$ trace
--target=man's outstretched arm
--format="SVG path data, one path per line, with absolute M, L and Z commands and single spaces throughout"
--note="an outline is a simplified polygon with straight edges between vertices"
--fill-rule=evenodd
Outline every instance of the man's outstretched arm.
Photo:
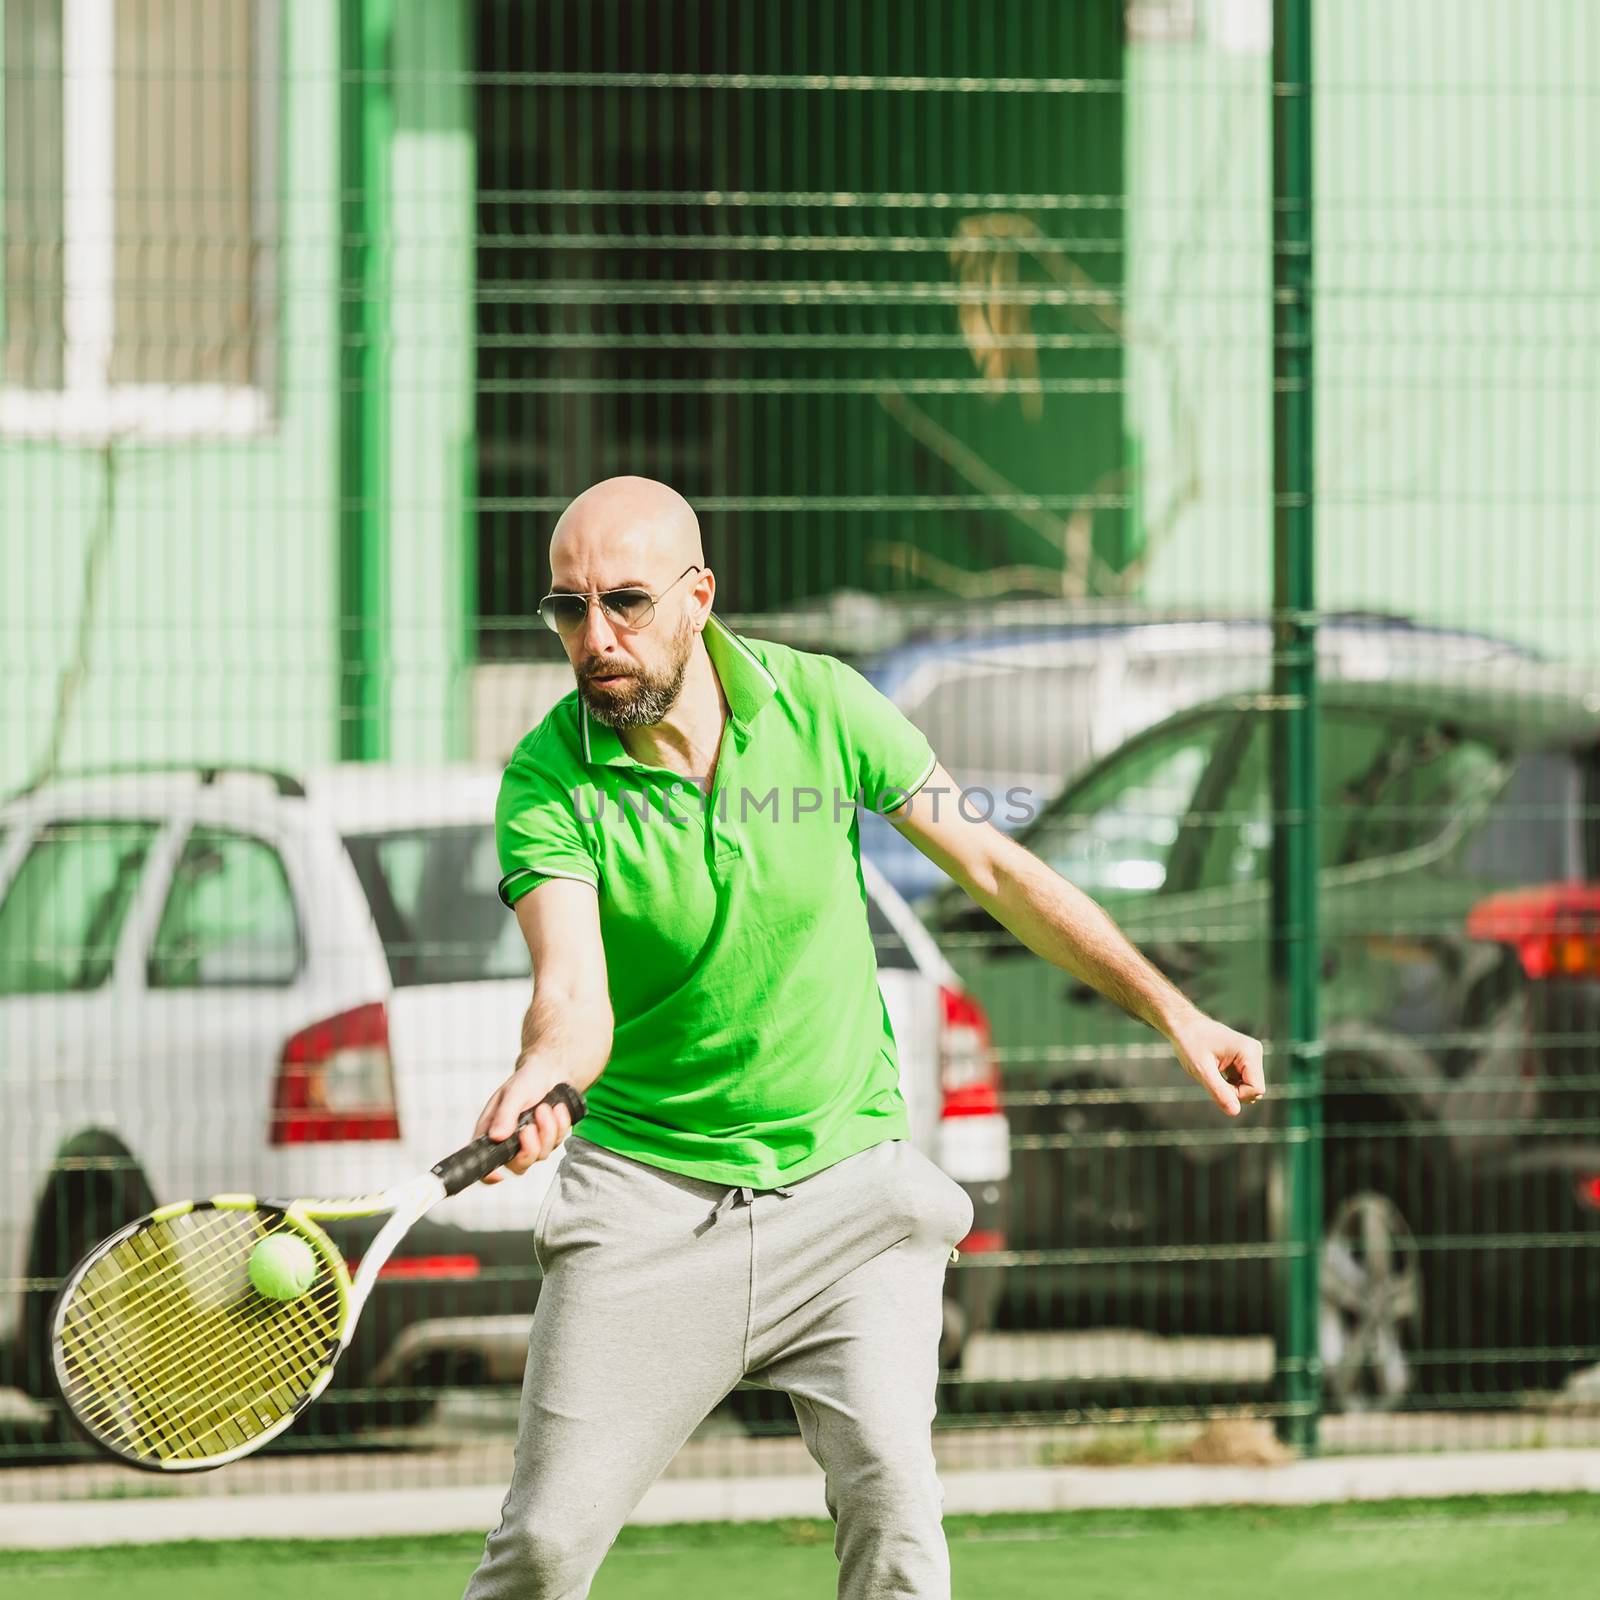
M 584 1092 L 600 1077 L 612 1048 L 613 1024 L 596 891 L 586 883 L 552 877 L 517 899 L 514 911 L 528 946 L 535 986 L 513 1072 L 487 1101 L 474 1129 L 474 1136 L 509 1137 L 522 1111 L 538 1105 L 534 1123 L 521 1131 L 520 1152 L 508 1166 L 486 1176 L 484 1183 L 501 1182 L 507 1173 L 521 1175 L 535 1162 L 547 1158 L 572 1130 L 566 1109 L 538 1106 L 546 1093 L 560 1081 Z
M 1085 982 L 1168 1038 L 1183 1066 L 1229 1116 L 1265 1094 L 1261 1043 L 1203 1014 L 1132 945 L 1098 904 L 988 822 L 967 820 L 957 804 L 958 786 L 939 765 L 921 791 L 889 816 L 898 829 L 1031 951 Z

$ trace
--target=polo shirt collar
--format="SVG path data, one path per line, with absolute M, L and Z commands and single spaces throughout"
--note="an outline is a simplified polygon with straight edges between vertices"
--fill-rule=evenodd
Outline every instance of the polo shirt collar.
M 738 637 L 712 612 L 702 638 L 728 701 L 732 718 L 747 726 L 775 693 L 778 686 L 770 671 Z M 616 730 L 592 718 L 580 694 L 580 734 L 583 759 L 590 764 L 621 765 L 637 764 L 623 744 Z

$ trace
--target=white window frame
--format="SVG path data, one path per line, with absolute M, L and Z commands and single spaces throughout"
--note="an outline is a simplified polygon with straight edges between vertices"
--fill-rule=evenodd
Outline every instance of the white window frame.
M 268 431 L 274 419 L 267 384 L 112 384 L 109 375 L 114 346 L 115 185 L 114 28 L 115 0 L 63 0 L 63 356 L 61 389 L 40 389 L 0 384 L 0 435 L 93 444 L 251 437 Z M 277 85 L 277 0 L 253 0 L 258 12 L 257 81 L 267 88 L 258 118 L 254 204 L 266 206 L 276 222 L 276 195 L 268 180 L 276 167 L 276 152 L 268 146 L 277 124 L 270 102 Z M 271 371 L 271 350 L 262 352 L 257 370 Z M 264 336 L 269 343 L 277 338 L 276 318 Z

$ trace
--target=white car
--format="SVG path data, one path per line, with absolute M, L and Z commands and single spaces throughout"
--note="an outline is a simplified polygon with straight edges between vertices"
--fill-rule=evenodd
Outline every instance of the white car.
M 467 1137 L 485 1097 L 510 1067 L 530 989 L 527 953 L 514 919 L 500 904 L 491 820 L 500 773 L 484 766 L 414 770 L 347 764 L 294 777 L 247 768 L 178 769 L 61 779 L 0 806 L 0 1021 L 4 1114 L 0 1145 L 0 1339 L 14 1384 L 40 1395 L 48 1389 L 41 1331 L 57 1281 L 90 1244 L 125 1220 L 172 1199 L 232 1190 L 272 1197 L 369 1192 L 426 1166 Z M 348 1408 L 384 1397 L 374 1416 L 414 1415 L 437 1383 L 517 1380 L 538 1280 L 528 1237 L 553 1161 L 517 1181 L 465 1192 L 416 1230 L 384 1273 L 337 1386 Z M 946 1360 L 992 1312 L 1000 1270 L 981 1259 L 1001 1248 L 1010 1141 L 985 1020 L 914 916 L 869 866 L 866 874 L 883 991 L 899 1043 L 915 1142 L 974 1195 L 975 1227 L 949 1280 Z M 366 1234 L 333 1229 L 349 1255 L 360 1255 Z

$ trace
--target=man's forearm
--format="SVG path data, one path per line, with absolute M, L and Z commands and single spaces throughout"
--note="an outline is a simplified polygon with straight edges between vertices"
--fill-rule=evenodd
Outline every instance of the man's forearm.
M 991 863 L 992 880 L 968 885 L 968 892 L 1035 954 L 1086 982 L 1130 1014 L 1169 1036 L 1176 1021 L 1194 1013 L 1195 1007 L 1130 943 L 1103 908 L 1016 842 L 1001 837 Z
M 608 1004 L 586 1003 L 567 993 L 538 989 L 524 1017 L 516 1070 L 547 1064 L 552 1074 L 551 1083 L 563 1081 L 585 1091 L 601 1076 L 612 1046 L 612 1016 Z

